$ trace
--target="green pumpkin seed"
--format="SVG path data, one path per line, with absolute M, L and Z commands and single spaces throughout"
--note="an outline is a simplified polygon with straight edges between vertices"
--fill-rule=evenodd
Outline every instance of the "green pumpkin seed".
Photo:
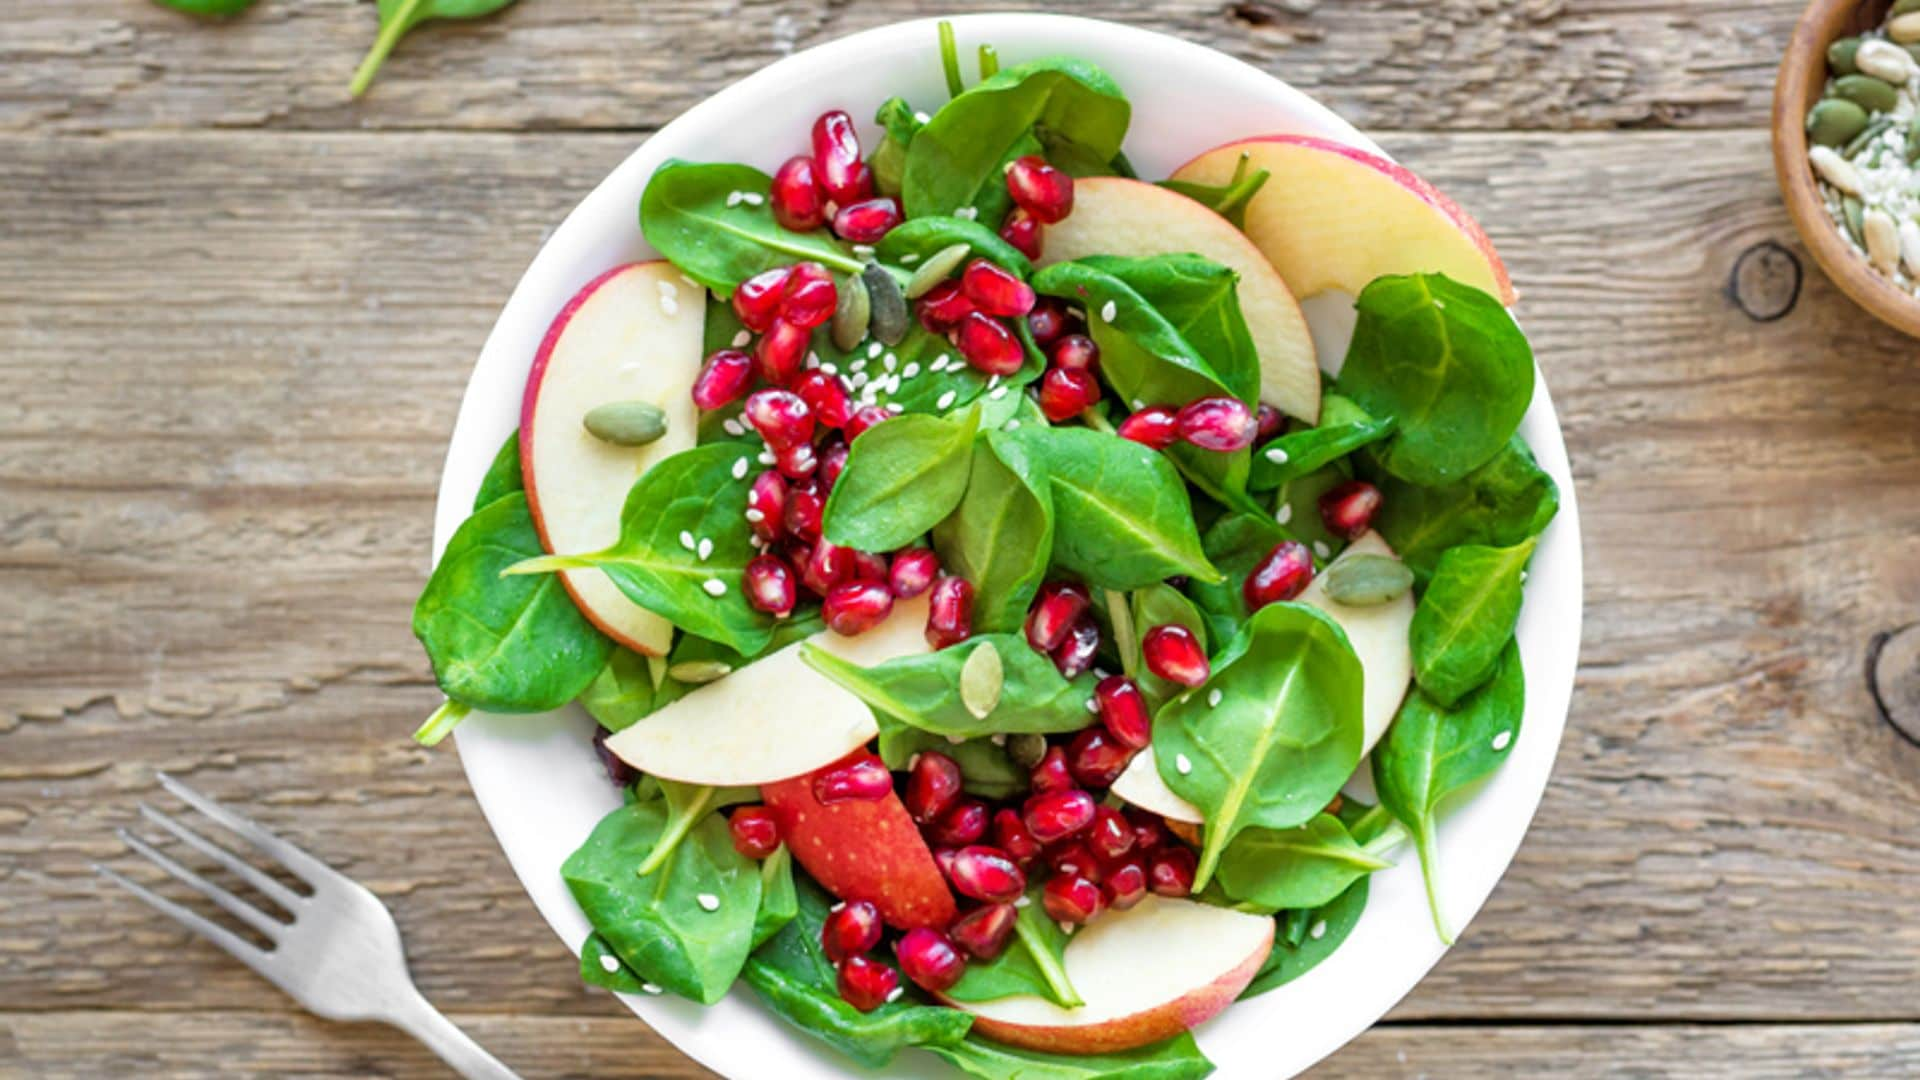
M 613 445 L 625 447 L 635 447 L 647 445 L 661 438 L 667 432 L 667 418 L 662 409 L 648 402 L 638 400 L 611 403 L 597 407 L 587 413 L 583 419 L 585 429 L 596 438 Z
M 1827 63 L 1835 75 L 1849 75 L 1859 72 L 1854 59 L 1861 43 L 1860 37 L 1848 37 L 1836 40 L 1827 47 Z
M 1844 157 L 1852 159 L 1873 144 L 1880 136 L 1891 128 L 1894 122 L 1892 118 L 1887 116 L 1879 116 L 1870 123 L 1848 143 L 1842 152 Z
M 733 669 L 731 665 L 718 660 L 690 660 L 672 664 L 667 669 L 667 674 L 680 682 L 692 685 L 702 684 L 714 681 L 731 673 Z
M 1031 769 L 1038 765 L 1048 749 L 1048 744 L 1044 736 L 1030 733 L 1016 733 L 1008 736 L 1005 747 L 1009 759 L 1016 765 L 1022 768 Z
M 1906 141 L 1905 160 L 1909 165 L 1920 164 L 1920 111 L 1910 119 L 1906 133 Z
M 869 264 L 863 272 L 862 276 L 870 301 L 871 315 L 869 332 L 873 339 L 889 346 L 896 345 L 905 337 L 911 326 L 912 319 L 898 283 L 889 271 L 877 264 Z
M 1920 11 L 1920 0 L 1896 0 L 1889 13 L 1889 18 L 1895 17 L 1916 11 Z
M 1324 585 L 1328 596 L 1337 603 L 1348 606 L 1375 606 L 1387 603 L 1406 594 L 1413 584 L 1413 572 L 1397 559 L 1376 554 L 1354 554 L 1338 560 L 1324 572 Z
M 839 290 L 837 305 L 830 324 L 830 338 L 835 347 L 845 352 L 852 352 L 867 335 L 871 314 L 870 299 L 863 275 L 850 276 Z
M 1920 42 L 1906 44 L 1901 46 L 1911 56 L 1918 62 L 1920 62 Z
M 903 291 L 906 299 L 915 299 L 923 295 L 948 278 L 957 267 L 966 259 L 972 248 L 966 243 L 957 243 L 935 253 L 916 269 Z
M 1000 701 L 1004 685 L 1004 668 L 1002 659 L 993 641 L 984 641 L 973 649 L 962 666 L 959 677 L 959 692 L 962 703 L 975 718 L 984 719 L 994 711 Z
M 1866 74 L 1853 74 L 1840 77 L 1833 82 L 1830 92 L 1833 96 L 1851 101 L 1872 112 L 1891 112 L 1898 103 L 1898 91 L 1892 84 Z
M 1852 101 L 1829 98 L 1818 103 L 1807 113 L 1806 126 L 1809 139 L 1817 145 L 1836 147 L 1846 143 L 1866 128 L 1868 121 L 1865 111 Z
M 1864 230 L 1863 226 L 1864 206 L 1860 199 L 1851 195 L 1844 195 L 1842 199 L 1842 215 L 1851 238 L 1858 245 L 1864 248 Z

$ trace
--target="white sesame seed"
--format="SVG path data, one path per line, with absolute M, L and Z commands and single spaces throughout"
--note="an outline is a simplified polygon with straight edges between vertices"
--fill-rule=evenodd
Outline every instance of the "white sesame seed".
M 1071 936 L 1077 927 L 1074 924 L 1066 920 L 1059 920 L 1058 924 L 1063 934 Z
M 930 122 L 931 116 L 923 111 L 915 111 L 914 118 L 918 124 L 924 125 Z
M 850 387 L 857 391 L 868 385 L 870 381 L 869 377 L 864 371 L 856 371 L 849 380 Z
M 1089 697 L 1085 703 L 1085 707 L 1088 712 L 1096 714 L 1100 711 L 1100 707 L 1097 699 Z
M 729 435 L 736 436 L 740 436 L 745 434 L 745 429 L 738 419 L 732 418 L 728 418 L 722 422 L 722 430 Z
M 822 362 L 816 351 L 809 351 L 805 363 L 807 368 L 812 369 L 820 367 Z
M 764 465 L 774 465 L 776 460 L 774 453 L 769 449 L 763 449 L 757 456 L 757 461 Z
M 1503 730 L 1494 736 L 1491 743 L 1492 749 L 1497 752 L 1503 751 L 1511 744 L 1512 738 L 1512 734 L 1511 730 Z
M 677 301 L 672 297 L 663 293 L 659 298 L 659 305 L 662 313 L 668 316 L 675 316 L 679 310 Z
M 912 265 L 920 260 L 920 254 L 910 252 L 901 256 L 899 261 L 904 266 Z
M 1207 703 L 1210 709 L 1218 706 L 1223 699 L 1223 691 L 1217 687 L 1209 691 L 1207 698 Z
M 989 741 L 996 746 L 1004 746 L 1007 741 L 1007 734 L 1003 732 L 995 732 L 989 736 Z
M 1190 759 L 1183 753 L 1176 754 L 1175 763 L 1176 771 L 1181 775 L 1189 775 L 1192 771 L 1193 767 Z
M 1020 425 L 1020 421 L 1017 419 L 1009 419 L 1005 425 L 1005 430 L 1017 430 Z
M 852 246 L 852 251 L 855 256 L 863 260 L 871 259 L 875 253 L 875 249 L 871 245 L 857 244 Z
M 1328 558 L 1332 552 L 1326 541 L 1316 540 L 1313 545 L 1313 549 L 1316 557 L 1323 559 Z
M 663 993 L 662 988 L 658 985 L 650 982 L 642 983 L 642 990 L 646 993 L 652 995 L 659 995 Z
M 996 387 L 1000 384 L 1001 376 L 997 373 L 990 376 L 987 383 L 989 389 Z
M 949 368 L 954 367 L 956 363 L 949 354 L 941 353 L 936 359 L 935 363 L 940 365 L 943 368 Z
M 725 202 L 726 206 L 730 208 L 737 206 L 744 200 L 746 193 L 738 190 L 728 192 Z
M 896 985 L 893 990 L 889 992 L 885 1000 L 886 1002 L 891 1003 L 898 1001 L 904 995 L 904 987 Z
M 1267 460 L 1276 465 L 1283 465 L 1288 462 L 1289 456 L 1285 450 L 1276 446 L 1265 451 L 1264 455 Z
M 904 412 L 904 406 L 897 402 L 890 402 L 885 406 L 888 411 L 897 415 Z
M 656 286 L 658 290 L 662 295 L 671 296 L 677 296 L 678 292 L 677 287 L 673 282 L 665 280 L 656 281 Z
M 1276 522 L 1282 525 L 1289 523 L 1293 515 L 1293 506 L 1289 503 L 1283 503 L 1275 514 Z
M 694 550 L 696 546 L 696 541 L 690 531 L 682 530 L 679 534 L 679 542 L 682 547 L 690 551 Z
M 610 973 L 618 971 L 621 965 L 619 960 L 614 956 L 610 954 L 602 954 L 599 959 L 600 964 L 604 971 Z
M 868 362 L 866 358 L 857 358 L 849 364 L 849 371 L 857 375 L 863 373 L 867 366 Z
M 742 200 L 746 205 L 757 207 L 761 205 L 765 202 L 765 197 L 755 192 L 744 192 Z
M 1010 389 L 1006 386 L 1000 386 L 989 392 L 989 398 L 993 400 L 998 400 L 1004 397 Z
M 749 460 L 744 457 L 737 460 L 731 471 L 731 475 L 736 479 L 744 478 L 749 469 Z
M 1130 403 L 1131 408 L 1135 411 L 1139 411 L 1145 407 L 1145 400 L 1135 397 Z
M 744 513 L 745 520 L 751 523 L 759 523 L 765 520 L 765 516 L 764 512 L 757 508 L 749 507 Z
M 949 743 L 953 745 L 959 745 L 963 744 L 967 741 L 966 737 L 957 735 L 947 735 L 946 738 Z
M 704 892 L 697 895 L 696 900 L 703 909 L 709 912 L 716 912 L 720 906 L 720 900 L 716 895 Z
M 1022 909 L 1030 905 L 1032 899 L 1027 895 L 1023 894 L 1013 901 L 1013 906 L 1017 909 Z
M 838 376 L 838 366 L 832 362 L 824 362 L 819 366 L 823 372 L 829 375 Z
M 1323 938 L 1327 930 L 1327 923 L 1323 920 L 1319 920 L 1314 923 L 1309 932 L 1309 936 L 1316 940 Z
M 921 366 L 916 362 L 908 362 L 901 372 L 901 378 L 909 380 L 915 378 L 921 373 Z
M 907 763 L 907 770 L 910 774 L 916 768 L 921 756 L 920 752 L 915 752 L 910 757 Z
M 940 395 L 936 402 L 936 407 L 940 409 L 944 410 L 952 406 L 957 397 L 957 392 L 953 390 L 949 390 Z
M 978 212 L 977 208 L 969 206 L 959 208 L 954 211 L 954 217 L 964 220 L 972 221 L 977 219 Z
M 896 354 L 889 352 L 883 356 L 882 361 L 883 366 L 886 371 L 891 372 L 897 368 L 899 362 Z
M 1092 669 L 1095 680 L 1101 680 L 1110 677 L 1113 673 L 1101 667 L 1097 666 Z
M 703 584 L 703 589 L 711 596 L 717 598 L 725 594 L 727 590 L 725 583 L 715 578 L 709 578 Z
M 830 913 L 837 912 L 845 908 L 846 905 L 844 901 L 840 901 L 830 906 Z
M 870 344 L 866 354 L 868 359 L 878 358 L 885 350 L 885 346 L 881 343 L 876 341 Z
M 699 560 L 703 562 L 708 560 L 713 552 L 714 546 L 711 538 L 700 538 L 696 553 Z
M 1103 322 L 1111 323 L 1117 317 L 1117 305 L 1115 301 L 1110 300 L 1102 305 L 1100 312 L 1100 317 Z
M 731 342 L 731 346 L 736 349 L 741 348 L 749 344 L 751 340 L 751 336 L 750 332 L 743 329 L 735 334 Z

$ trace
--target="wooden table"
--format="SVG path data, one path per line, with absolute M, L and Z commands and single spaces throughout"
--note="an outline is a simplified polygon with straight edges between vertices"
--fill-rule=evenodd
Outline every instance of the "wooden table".
M 909 0 L 532 0 L 491 21 L 426 29 L 404 43 L 364 102 L 343 90 L 375 23 L 370 3 L 269 0 L 232 25 L 206 26 L 137 0 L 0 1 L 0 609 L 0 1075 L 443 1075 L 426 1053 L 387 1029 L 312 1020 L 237 965 L 104 887 L 93 874 L 160 767 L 240 804 L 366 882 L 396 907 L 425 993 L 528 1076 L 701 1074 L 606 995 L 579 986 L 568 954 L 526 901 L 470 798 L 453 750 L 419 750 L 405 736 L 438 700 L 407 620 L 426 568 L 433 493 L 461 387 L 498 307 L 552 224 L 638 141 L 692 103 L 790 50 L 930 9 Z M 1326 1076 L 1914 1076 L 1920 1072 L 1920 750 L 1883 721 L 1864 678 L 1874 637 L 1920 618 L 1920 344 L 1876 326 L 1813 270 L 1787 224 L 1771 177 L 1764 124 L 1773 65 L 1797 10 L 1791 2 L 1122 0 L 1103 13 L 1216 46 L 1291 80 L 1359 124 L 1479 215 L 1510 262 L 1571 449 L 1588 552 L 1585 661 L 1555 777 L 1520 858 L 1461 944 L 1389 1018 L 1321 1067 Z M 1885 647 L 1888 710 L 1917 709 L 1912 638 Z

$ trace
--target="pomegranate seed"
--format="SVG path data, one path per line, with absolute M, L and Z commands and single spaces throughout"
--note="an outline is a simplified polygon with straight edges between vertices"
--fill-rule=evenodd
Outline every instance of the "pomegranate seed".
M 837 981 L 837 989 L 841 998 L 862 1012 L 871 1012 L 886 1002 L 898 988 L 898 975 L 892 967 L 862 955 L 850 956 L 840 964 Z
M 1339 485 L 1325 492 L 1318 501 L 1322 520 L 1329 531 L 1348 540 L 1356 539 L 1367 530 L 1382 501 L 1381 491 L 1365 481 L 1353 480 Z
M 641 773 L 607 748 L 605 744 L 611 733 L 608 729 L 596 725 L 592 739 L 592 745 L 609 779 L 617 787 L 624 788 L 639 780 Z
M 991 961 L 1003 953 L 1012 934 L 1018 913 L 1016 908 L 1009 903 L 983 905 L 961 917 L 949 928 L 949 935 L 959 947 L 974 958 L 984 961 Z
M 1051 658 L 1062 676 L 1068 679 L 1075 679 L 1091 668 L 1096 657 L 1100 641 L 1099 625 L 1090 612 L 1083 612 L 1071 625 L 1064 639 L 1052 653 Z
M 831 199 L 841 205 L 848 205 L 871 196 L 873 189 L 871 170 L 862 162 L 858 137 L 851 119 L 845 111 L 835 110 L 823 114 L 814 122 L 811 132 L 811 143 L 816 174 Z
M 849 389 L 841 378 L 816 368 L 802 372 L 792 384 L 792 389 L 807 405 L 819 424 L 836 429 L 844 427 L 853 413 Z
M 832 317 L 838 301 L 837 289 L 831 276 L 824 266 L 816 262 L 802 262 L 793 266 L 782 291 L 779 308 L 779 318 L 806 329 L 812 329 L 825 323 Z
M 746 353 L 735 349 L 722 349 L 711 354 L 704 363 L 691 389 L 692 398 L 698 409 L 709 410 L 720 408 L 740 398 L 751 384 L 754 374 L 753 360 Z
M 812 546 L 801 568 L 801 583 L 813 593 L 823 597 L 838 586 L 853 580 L 853 550 L 819 539 Z
M 1272 406 L 1262 402 L 1256 408 L 1257 441 L 1263 444 L 1285 433 L 1287 423 L 1284 414 Z
M 1134 847 L 1137 852 L 1144 853 L 1150 852 L 1160 847 L 1167 839 L 1167 834 L 1158 815 L 1129 806 L 1123 812 L 1132 826 L 1135 838 Z
M 922 325 L 929 333 L 940 334 L 959 324 L 966 316 L 975 310 L 971 301 L 967 299 L 958 282 L 944 281 L 936 285 L 921 297 L 916 306 L 916 314 Z
M 845 426 L 846 439 L 850 442 L 869 429 L 892 418 L 892 413 L 880 405 L 868 405 L 857 410 Z
M 1149 670 L 1164 679 L 1189 687 L 1196 687 L 1204 683 L 1210 675 L 1210 665 L 1207 657 L 1192 632 L 1179 624 L 1167 624 L 1150 629 L 1142 639 L 1143 658 Z
M 971 636 L 971 611 L 974 594 L 973 587 L 965 579 L 953 576 L 945 576 L 938 579 L 932 587 L 925 638 L 934 649 L 942 649 L 966 640 Z
M 812 544 L 820 538 L 826 494 L 815 481 L 807 481 L 789 486 L 784 505 L 783 522 L 786 531 L 795 539 L 806 544 Z
M 1027 640 L 1036 651 L 1049 654 L 1063 642 L 1076 619 L 1088 609 L 1092 596 L 1079 584 L 1054 582 L 1043 585 L 1030 608 L 1025 627 Z
M 1145 863 L 1141 857 L 1137 855 L 1127 859 L 1109 870 L 1102 885 L 1110 907 L 1117 911 L 1123 911 L 1137 905 L 1148 893 L 1148 875 Z
M 797 600 L 797 585 L 793 570 L 785 560 L 773 554 L 760 554 L 748 562 L 744 574 L 744 590 L 749 603 L 757 610 L 780 617 L 790 614 Z
M 1100 354 L 1097 344 L 1088 335 L 1075 333 L 1064 336 L 1055 343 L 1052 353 L 1052 362 L 1055 367 L 1072 371 L 1097 372 Z
M 1098 885 L 1084 876 L 1061 874 L 1050 878 L 1043 889 L 1042 901 L 1047 914 L 1058 922 L 1084 926 L 1098 916 L 1105 907 L 1105 897 Z
M 855 550 L 853 554 L 851 580 L 874 583 L 889 587 L 889 570 L 886 558 L 879 554 Z
M 1043 755 L 1039 763 L 1030 770 L 1030 791 L 1037 795 L 1072 790 L 1073 783 L 1065 752 L 1061 747 L 1049 747 Z
M 936 993 L 952 987 L 965 973 L 966 961 L 947 935 L 931 928 L 919 927 L 907 931 L 895 946 L 901 970 L 911 980 L 924 989 Z
M 773 216 L 783 228 L 801 232 L 816 229 L 826 221 L 827 196 L 820 183 L 811 158 L 801 155 L 788 159 L 774 174 L 770 187 L 770 200 Z
M 766 807 L 758 805 L 738 807 L 729 817 L 729 830 L 733 846 L 743 856 L 754 859 L 763 859 L 773 854 L 780 844 L 780 834 L 777 819 Z
M 1077 842 L 1064 842 L 1048 850 L 1047 859 L 1049 867 L 1055 874 L 1084 877 L 1096 884 L 1100 883 L 1102 872 L 1099 862 L 1085 844 Z
M 1024 873 L 1005 853 L 990 847 L 976 845 L 959 849 L 954 855 L 949 876 L 956 890 L 966 897 L 990 903 L 1011 903 L 1024 892 L 1026 884 Z
M 833 231 L 842 239 L 855 244 L 875 244 L 904 219 L 899 203 L 891 197 L 877 197 L 843 206 L 833 218 Z
M 811 332 L 783 319 L 776 318 L 772 325 L 756 344 L 754 359 L 757 372 L 763 380 L 776 385 L 784 385 L 801 370 L 811 339 Z
M 1119 811 L 1102 805 L 1096 809 L 1094 819 L 1087 832 L 1085 842 L 1097 858 L 1109 863 L 1120 860 L 1130 853 L 1135 843 L 1133 827 Z
M 945 878 L 951 880 L 953 862 L 957 854 L 957 849 L 937 845 L 930 848 L 933 859 Z
M 1018 372 L 1025 362 L 1024 348 L 1014 334 L 1002 323 L 976 310 L 968 314 L 959 324 L 957 348 L 971 366 L 989 375 L 1009 376 Z
M 1042 411 L 1051 422 L 1060 423 L 1080 414 L 1100 399 L 1101 391 L 1097 381 L 1088 371 L 1070 369 L 1056 366 L 1048 370 L 1043 377 L 1039 394 L 1039 404 Z
M 938 558 L 932 550 L 927 548 L 909 548 L 897 551 L 893 557 L 887 579 L 894 596 L 904 599 L 915 597 L 930 589 L 939 571 Z
M 1314 577 L 1312 553 L 1302 542 L 1289 540 L 1277 544 L 1249 573 L 1243 584 L 1243 595 L 1249 611 L 1256 611 L 1267 604 L 1292 600 L 1305 590 Z
M 824 920 L 821 933 L 823 950 L 830 962 L 839 963 L 848 958 L 868 952 L 879 944 L 884 930 L 883 924 L 876 905 L 868 901 L 856 899 L 834 906 Z
M 1033 289 L 1015 275 L 983 258 L 974 258 L 964 269 L 960 279 L 963 292 L 978 310 L 989 315 L 1007 317 L 1024 317 L 1034 308 L 1037 298 Z
M 1257 421 L 1244 403 L 1232 397 L 1216 396 L 1199 399 L 1186 405 L 1178 414 L 1179 434 L 1184 441 L 1202 449 L 1219 452 L 1233 452 L 1250 445 L 1257 434 Z
M 907 785 L 902 801 L 916 822 L 923 824 L 932 823 L 953 806 L 960 796 L 963 779 L 959 766 L 949 756 L 933 751 L 926 751 L 916 755 L 908 771 Z
M 1055 224 L 1067 217 L 1073 206 L 1074 182 L 1071 176 L 1047 163 L 1045 159 L 1037 155 L 1027 155 L 1015 160 L 1006 172 L 1007 188 L 1015 203 L 1044 224 Z
M 1053 297 L 1039 297 L 1027 317 L 1029 332 L 1035 343 L 1043 349 L 1047 349 L 1068 331 L 1069 318 L 1064 303 Z
M 781 300 L 790 269 L 785 266 L 764 271 L 748 279 L 737 287 L 731 299 L 733 310 L 747 330 L 757 334 L 769 330 L 778 314 Z
M 999 237 L 1033 261 L 1042 258 L 1043 244 L 1043 227 L 1041 221 L 1023 208 L 1016 206 L 1007 214 L 999 231 Z
M 787 509 L 788 486 L 782 476 L 775 470 L 766 470 L 758 475 L 748 491 L 746 517 L 755 536 L 769 543 L 779 538 L 784 528 Z
M 1033 837 L 1043 844 L 1050 844 L 1080 831 L 1090 824 L 1094 816 L 1095 804 L 1091 795 L 1084 790 L 1069 789 L 1052 791 L 1032 796 L 1026 801 L 1023 811 L 1023 819 Z
M 1017 811 L 1010 808 L 1003 808 L 995 812 L 993 819 L 993 832 L 995 844 L 1007 853 L 1018 864 L 1024 867 L 1041 853 L 1042 845 L 1034 838 Z
M 742 415 L 772 448 L 789 447 L 810 442 L 815 430 L 815 421 L 811 410 L 799 395 L 785 389 L 770 388 L 759 390 L 748 396 Z
M 1070 771 L 1077 783 L 1084 787 L 1104 789 L 1110 787 L 1137 752 L 1109 735 L 1103 727 L 1095 726 L 1082 730 L 1068 746 L 1067 757 Z
M 849 448 L 845 440 L 836 436 L 824 444 L 819 453 L 820 459 L 820 466 L 816 474 L 822 484 L 829 492 L 843 470 L 849 455 Z
M 977 843 L 986 836 L 989 823 L 989 812 L 985 803 L 977 799 L 963 798 L 955 803 L 932 824 L 928 831 L 929 840 L 943 845 L 962 846 Z
M 1145 699 L 1138 686 L 1132 679 L 1122 675 L 1113 675 L 1101 680 L 1095 687 L 1095 700 L 1104 729 L 1120 744 L 1135 750 L 1142 749 L 1151 742 L 1151 718 Z
M 892 776 L 877 758 L 869 756 L 843 766 L 822 771 L 816 774 L 813 781 L 813 794 L 818 802 L 828 805 L 846 801 L 874 801 L 886 797 L 892 790 Z
M 776 469 L 783 475 L 792 480 L 804 480 L 812 476 L 817 469 L 819 461 L 811 442 L 800 442 L 795 444 L 777 447 L 774 451 Z
M 1191 894 L 1198 860 L 1190 849 L 1176 844 L 1166 844 L 1154 852 L 1147 867 L 1150 890 L 1159 895 L 1178 898 Z
M 890 614 L 893 606 L 893 596 L 884 584 L 871 581 L 855 581 L 834 587 L 823 598 L 822 614 L 827 626 L 842 636 L 857 636 L 879 624 Z
M 1127 417 L 1117 428 L 1120 436 L 1157 450 L 1164 450 L 1175 442 L 1179 434 L 1177 414 L 1169 407 L 1156 405 L 1147 407 Z

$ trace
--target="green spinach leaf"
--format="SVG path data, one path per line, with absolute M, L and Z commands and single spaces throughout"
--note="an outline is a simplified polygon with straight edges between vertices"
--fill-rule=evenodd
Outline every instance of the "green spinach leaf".
M 1243 152 L 1226 184 L 1216 186 L 1176 180 L 1161 180 L 1158 185 L 1191 198 L 1220 214 L 1244 231 L 1246 206 L 1271 175 L 1267 169 L 1250 170 L 1251 153 Z
M 474 501 L 473 510 L 477 511 L 504 496 L 524 490 L 524 482 L 522 477 L 518 433 L 516 429 L 507 439 L 496 455 L 483 479 Z
M 1123 665 L 1134 671 L 1135 679 L 1151 710 L 1178 695 L 1185 687 L 1162 678 L 1148 670 L 1139 654 L 1139 639 L 1155 627 L 1172 624 L 1183 626 L 1193 633 L 1205 649 L 1209 638 L 1208 621 L 1187 597 L 1169 584 L 1157 583 L 1132 593 L 1129 613 L 1135 636 L 1132 644 L 1133 656 L 1123 657 Z
M 1018 995 L 1037 996 L 1069 1009 L 1085 1004 L 1065 971 L 1064 952 L 1070 940 L 1066 932 L 1046 914 L 1042 900 L 1042 887 L 1037 883 L 1028 889 L 1027 903 L 1017 911 L 1014 933 L 1002 954 L 990 962 L 971 962 L 960 981 L 947 991 L 948 998 L 964 1002 L 983 1002 Z
M 1129 590 L 1182 574 L 1203 581 L 1219 581 L 1222 575 L 1205 558 L 1194 526 L 1192 507 L 1178 473 L 1164 456 L 1144 446 L 1110 434 L 1082 428 L 1041 429 L 1023 426 L 1018 433 L 1048 471 L 1055 515 L 1054 562 L 1096 587 Z
M 1281 830 L 1249 828 L 1224 850 L 1219 869 L 1219 880 L 1229 897 L 1269 913 L 1287 909 L 1314 908 L 1332 901 L 1359 879 L 1391 865 L 1361 848 L 1338 817 L 1323 812 L 1302 826 Z
M 357 97 L 364 93 L 389 54 L 402 38 L 421 23 L 436 19 L 470 19 L 492 14 L 510 5 L 514 0 L 378 0 L 380 27 L 375 42 L 355 72 L 349 88 L 351 96 Z
M 903 185 L 907 149 L 923 123 L 917 113 L 905 99 L 895 96 L 884 101 L 877 111 L 875 121 L 883 129 L 882 139 L 867 159 L 879 194 L 898 197 Z
M 980 633 L 1012 631 L 1021 627 L 1027 609 L 1045 576 L 1054 543 L 1054 514 L 1050 486 L 1044 468 L 1036 463 L 1025 444 L 1009 432 L 993 431 L 975 444 L 964 495 L 955 511 L 932 529 L 932 541 L 945 569 L 966 579 L 974 587 L 973 626 Z
M 868 429 L 853 440 L 843 472 L 834 484 L 824 510 L 823 536 L 833 543 L 865 551 L 886 552 L 907 545 L 945 519 L 961 501 L 966 489 L 980 410 L 975 406 L 959 417 L 947 418 L 925 415 L 903 415 Z
M 776 934 L 796 917 L 798 912 L 798 898 L 792 866 L 792 859 L 789 849 L 783 844 L 760 863 L 761 897 L 752 932 L 752 947 L 757 949 Z
M 939 735 L 968 739 L 999 734 L 1069 732 L 1085 727 L 1089 719 L 1086 704 L 1092 694 L 1093 678 L 1086 673 L 1074 680 L 1065 679 L 1047 656 L 1034 650 L 1020 633 L 978 634 L 962 643 L 936 652 L 900 657 L 864 668 L 809 644 L 801 647 L 805 663 L 876 710 L 911 726 Z M 976 716 L 961 699 L 960 676 L 968 658 L 980 648 L 994 647 L 1002 661 L 1003 681 L 997 704 L 985 717 Z
M 1254 452 L 1247 487 L 1254 491 L 1273 490 L 1318 470 L 1391 434 L 1397 423 L 1393 418 L 1374 419 L 1346 398 L 1332 393 L 1323 396 L 1320 426 L 1290 432 L 1276 438 Z
M 1287 911 L 1278 916 L 1280 933 L 1262 967 L 1239 998 L 1244 1000 L 1276 988 L 1298 978 L 1333 954 L 1348 937 L 1364 912 L 1370 889 L 1370 878 L 1363 875 L 1336 898 L 1318 909 Z
M 903 268 L 907 277 L 926 258 L 955 244 L 966 243 L 971 248 L 969 257 L 983 257 L 1023 278 L 1031 276 L 1033 269 L 1031 262 L 1023 253 L 978 221 L 948 216 L 929 216 L 906 221 L 889 231 L 876 247 L 876 256 L 883 264 Z
M 1190 1032 L 1183 1032 L 1176 1037 L 1151 1046 L 1107 1054 L 1059 1055 L 1017 1048 L 975 1036 L 953 1046 L 926 1048 L 968 1075 L 983 1080 L 1199 1080 L 1214 1072 L 1214 1065 L 1206 1059 Z
M 1533 537 L 1506 549 L 1463 544 L 1444 553 L 1416 609 L 1408 632 L 1416 680 L 1421 689 L 1437 703 L 1449 707 L 1490 678 L 1506 643 L 1512 638 L 1522 602 L 1522 579 L 1537 541 Z
M 599 724 L 610 732 L 618 732 L 683 696 L 691 687 L 663 674 L 656 685 L 652 668 L 657 664 L 665 666 L 658 658 L 650 658 L 627 649 L 616 647 L 601 671 L 580 695 L 579 702 Z
M 748 166 L 733 164 L 697 164 L 670 159 L 653 174 L 640 200 L 640 223 L 647 242 L 685 274 L 726 298 L 741 282 L 765 270 L 810 259 L 847 275 L 860 273 L 864 265 L 824 230 L 801 234 L 784 229 L 773 218 L 768 200 L 770 177 Z
M 876 720 L 879 727 L 878 752 L 890 771 L 904 772 L 918 753 L 936 751 L 952 759 L 961 770 L 964 791 L 981 798 L 1001 800 L 1024 794 L 1029 786 L 1029 772 L 1013 763 L 1004 747 L 991 741 L 991 737 L 967 740 L 956 744 L 946 737 L 911 726 L 884 714 L 876 714 Z
M 1421 487 L 1377 472 L 1368 475 L 1382 489 L 1382 505 L 1372 525 L 1423 581 L 1431 575 L 1445 550 L 1464 544 L 1510 547 L 1541 533 L 1558 511 L 1558 491 L 1553 479 L 1537 465 L 1525 442 L 1516 435 L 1494 459 L 1457 483 L 1438 488 Z
M 646 982 L 619 958 L 605 938 L 596 931 L 590 933 L 583 943 L 580 952 L 579 972 L 583 983 L 623 993 L 639 993 L 645 990 Z

